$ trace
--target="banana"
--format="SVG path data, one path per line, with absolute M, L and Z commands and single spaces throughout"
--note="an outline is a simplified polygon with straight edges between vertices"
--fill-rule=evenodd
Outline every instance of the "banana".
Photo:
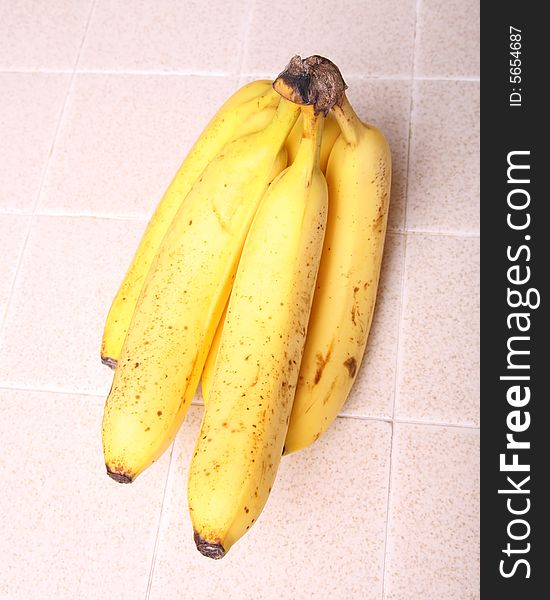
M 203 400 L 207 398 L 211 384 L 214 369 L 214 365 L 218 350 L 222 331 L 227 312 L 227 305 L 226 305 L 219 322 L 205 363 L 201 377 L 201 388 Z M 272 173 L 270 179 L 272 180 L 287 167 L 288 159 L 287 148 L 283 147 L 278 155 L 273 167 Z
M 264 197 L 249 232 L 236 275 L 222 332 L 210 391 L 200 432 L 189 471 L 188 498 L 196 545 L 200 552 L 211 558 L 221 558 L 258 518 L 271 490 L 281 456 L 294 394 L 324 235 L 327 206 L 326 181 L 318 165 L 323 117 L 315 115 L 311 106 L 302 110 L 304 125 L 303 137 L 295 161 L 273 183 Z
M 340 127 L 331 112 L 326 117 L 324 123 L 320 154 L 320 168 L 325 175 L 330 153 L 333 146 L 340 133 Z M 301 139 L 302 133 L 302 117 L 300 116 L 297 122 L 291 131 L 286 141 L 286 147 L 288 155 L 288 163 L 292 164 L 297 154 Z
M 288 164 L 288 157 L 286 148 L 282 147 L 276 157 L 271 170 L 269 177 L 269 186 L 272 182 L 278 175 L 284 171 Z
M 285 444 L 285 454 L 297 451 L 311 444 L 326 430 L 339 413 L 350 391 L 363 357 L 374 311 L 386 230 L 391 180 L 391 158 L 389 146 L 383 134 L 373 126 L 363 124 L 353 110 L 344 94 L 340 104 L 332 108 L 342 132 L 331 151 L 326 175 L 329 193 L 329 211 L 326 235 L 299 378 Z
M 221 317 L 214 336 L 203 370 L 201 377 L 201 391 L 204 403 L 207 403 L 212 385 L 212 382 L 215 370 L 215 362 L 218 354 L 222 331 L 227 316 L 228 304 L 227 304 Z
M 130 266 L 110 308 L 105 324 L 101 350 L 101 361 L 113 369 L 120 355 L 121 349 L 145 279 L 157 251 L 177 211 L 199 175 L 225 144 L 237 138 L 262 129 L 272 118 L 279 101 L 279 95 L 275 93 L 269 81 L 260 80 L 247 84 L 230 97 L 209 123 L 190 151 L 161 200 L 146 229 Z
M 320 152 L 320 168 L 325 175 L 330 153 L 334 144 L 340 133 L 340 128 L 334 116 L 330 112 L 326 117 L 324 121 Z M 222 330 L 226 315 L 225 309 L 217 329 L 203 371 L 201 381 L 201 388 L 203 400 L 206 402 L 208 397 L 213 375 L 215 361 L 217 354 Z M 288 164 L 292 164 L 294 161 L 299 149 L 302 136 L 303 126 L 303 119 L 301 114 L 300 114 L 285 143 Z
M 105 407 L 102 431 L 104 455 L 108 474 L 117 481 L 128 483 L 158 458 L 171 442 L 180 426 L 193 396 L 216 328 L 229 294 L 247 232 L 273 173 L 273 166 L 298 115 L 299 106 L 282 99 L 272 120 L 262 131 L 232 141 L 211 161 L 195 183 L 164 237 L 145 282 L 124 342 Z

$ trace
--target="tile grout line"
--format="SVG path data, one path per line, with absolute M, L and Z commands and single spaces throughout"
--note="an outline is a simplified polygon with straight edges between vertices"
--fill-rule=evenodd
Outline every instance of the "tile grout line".
M 388 474 L 388 487 L 386 499 L 386 513 L 383 552 L 382 575 L 382 593 L 381 598 L 384 600 L 386 596 L 385 586 L 386 584 L 386 576 L 387 556 L 389 533 L 389 523 L 391 496 L 392 474 L 394 447 L 395 424 L 392 419 L 391 426 L 391 431 Z
M 433 81 L 437 82 L 439 81 L 443 82 L 448 81 L 455 82 L 480 82 L 480 76 L 463 76 L 459 77 L 445 76 L 420 76 L 416 75 L 412 78 L 417 81 Z
M 400 301 L 397 322 L 396 356 L 393 389 L 392 422 L 396 421 L 395 414 L 397 399 L 397 390 L 399 382 L 401 360 L 403 352 L 403 335 L 404 305 L 407 297 L 406 282 L 407 252 L 410 233 L 424 233 L 445 235 L 438 232 L 428 232 L 412 231 L 407 228 L 408 207 L 410 187 L 411 155 L 411 143 L 413 132 L 414 102 L 414 78 L 416 55 L 418 21 L 422 0 L 416 0 L 415 7 L 415 14 L 411 74 L 411 82 L 409 106 L 409 115 L 407 149 L 407 164 L 405 176 L 406 183 L 405 192 L 405 206 L 403 228 L 403 246 L 401 260 L 402 272 L 400 294 Z
M 91 4 L 87 18 L 85 27 L 84 31 L 78 50 L 72 73 L 73 77 L 77 72 L 81 54 L 89 29 L 91 21 L 97 5 L 97 0 L 92 0 Z
M 415 425 L 433 427 L 461 429 L 471 431 L 479 431 L 480 427 L 477 425 L 472 425 L 433 421 L 425 421 L 414 419 L 402 419 L 387 417 L 366 416 L 360 415 L 348 414 L 344 413 L 337 414 L 337 418 L 348 419 L 352 419 L 366 421 L 372 421 L 380 423 L 386 423 L 394 425 Z
M 81 75 L 148 76 L 152 75 L 163 76 L 177 76 L 200 77 L 227 78 L 232 76 L 230 71 L 173 70 L 137 69 L 132 71 L 107 69 L 82 69 L 78 68 L 74 70 L 66 69 L 24 69 L 10 70 L 0 69 L 0 74 L 74 74 Z M 373 80 L 380 81 L 411 81 L 411 76 L 393 75 L 371 75 L 351 74 L 346 79 L 365 81 Z M 449 76 L 413 76 L 413 81 L 423 81 L 480 82 L 480 77 L 474 76 L 453 77 Z M 261 71 L 243 71 L 239 75 L 244 78 L 258 78 L 270 77 L 274 75 Z
M 42 177 L 39 190 L 33 207 L 32 214 L 33 218 L 39 215 L 38 211 L 41 203 L 45 183 L 51 166 L 51 162 L 60 132 L 65 121 L 67 109 L 69 103 L 69 99 L 72 93 L 74 84 L 76 69 L 84 42 L 87 34 L 91 19 L 97 0 L 92 0 L 88 14 L 83 34 L 75 59 L 74 67 L 70 73 L 70 76 L 65 97 L 49 151 L 48 158 Z
M 171 445 L 169 460 L 163 492 L 159 514 L 157 530 L 155 535 L 155 539 L 153 547 L 153 551 L 144 600 L 149 600 L 151 592 L 154 576 L 158 551 L 160 543 L 160 534 L 165 503 L 166 501 L 173 459 L 175 444 L 175 438 Z
M 20 392 L 38 393 L 42 393 L 64 395 L 74 395 L 83 396 L 100 399 L 105 397 L 104 394 L 82 391 L 75 391 L 59 389 L 45 388 L 39 388 L 25 387 L 17 385 L 11 385 L 5 382 L 0 382 L 0 390 Z
M 73 219 L 81 218 L 98 219 L 119 221 L 140 222 L 147 223 L 150 217 L 146 216 L 128 215 L 108 215 L 80 213 L 76 213 L 57 211 L 49 211 L 47 212 L 39 212 L 35 213 L 35 216 L 54 218 L 75 218 Z
M 400 359 L 400 348 L 402 344 L 402 329 L 403 307 L 405 292 L 405 279 L 406 253 L 408 238 L 406 231 L 403 235 L 403 246 L 401 256 L 401 264 L 402 266 L 400 292 L 400 301 L 397 319 L 397 334 L 395 346 L 395 353 L 392 412 L 390 423 L 391 423 L 391 433 L 389 457 L 388 482 L 388 488 L 386 500 L 386 517 L 383 554 L 382 575 L 382 600 L 386 597 L 385 589 L 386 581 L 386 562 L 389 533 L 389 525 L 391 494 L 392 478 L 392 472 L 394 453 L 394 440 L 396 420 L 395 419 L 395 413 L 397 397 L 398 376 Z M 408 158 L 406 178 L 408 183 L 408 169 L 409 159 Z M 412 103 L 412 86 L 411 88 L 411 105 Z M 409 124 L 409 135 L 410 133 L 410 122 Z
M 22 392 L 56 394 L 61 395 L 82 396 L 100 399 L 104 399 L 108 392 L 108 389 L 104 392 L 94 392 L 75 390 L 70 390 L 58 388 L 34 387 L 25 387 L 21 385 L 11 385 L 6 382 L 0 382 L 0 390 Z M 193 399 L 191 402 L 191 406 L 203 406 L 203 403 Z
M 32 211 L 30 215 L 22 246 L 17 258 L 15 272 L 13 276 L 7 301 L 4 313 L 0 322 L 0 341 L 8 319 L 9 310 L 12 304 L 14 294 L 17 280 L 19 276 L 24 255 L 26 251 L 32 228 L 36 220 L 35 214 L 40 202 L 55 146 L 63 120 L 71 91 L 74 78 L 74 74 L 84 39 L 88 30 L 90 20 L 93 8 L 97 0 L 92 0 L 83 35 L 75 60 L 73 70 L 68 82 L 64 100 L 59 115 L 53 135 L 46 162 L 42 171 L 38 190 L 32 206 Z
M 53 218 L 57 217 L 66 218 L 83 218 L 126 221 L 133 222 L 141 222 L 146 223 L 150 217 L 145 215 L 101 214 L 54 211 L 41 212 L 39 211 L 32 212 L 0 211 L 0 218 L 5 217 L 31 217 L 33 216 Z M 440 230 L 418 229 L 405 229 L 391 226 L 387 228 L 387 233 L 394 235 L 427 235 L 445 237 L 456 237 L 476 239 L 480 238 L 480 232 Z
M 454 232 L 450 231 L 433 230 L 425 229 L 407 229 L 402 232 L 408 235 L 428 235 L 444 237 L 457 237 L 470 238 L 474 239 L 476 238 L 480 238 L 480 232 L 462 232 L 458 231 Z
M 16 283 L 19 274 L 22 261 L 28 242 L 34 219 L 33 215 L 28 215 L 28 222 L 23 243 L 16 259 L 16 268 L 11 281 L 10 289 L 3 314 L 0 320 L 0 344 L 2 339 L 2 335 L 8 319 L 9 310 L 12 302 Z
M 416 425 L 434 427 L 448 428 L 464 430 L 469 431 L 480 431 L 480 427 L 475 425 L 455 424 L 448 423 L 442 422 L 434 422 L 417 420 L 409 419 L 395 419 L 393 424 L 402 425 Z
M 382 416 L 380 417 L 354 414 L 343 411 L 337 415 L 337 418 L 361 420 L 372 421 L 387 423 L 392 423 L 393 421 L 391 417 L 386 417 Z
M 126 70 L 82 68 L 70 69 L 38 69 L 16 69 L 12 70 L 0 69 L 0 74 L 67 74 L 88 75 L 139 76 L 147 76 L 151 75 L 166 76 L 178 76 L 224 78 L 228 78 L 234 76 L 230 71 L 214 71 L 188 70 L 173 70 L 147 69 Z
M 337 418 L 379 422 L 383 423 L 413 425 L 452 428 L 470 430 L 480 430 L 479 425 L 471 425 L 451 423 L 443 421 L 426 421 L 411 419 L 400 419 L 389 417 L 379 416 L 361 415 L 342 412 L 337 415 Z M 26 387 L 19 385 L 11 385 L 5 382 L 0 382 L 0 390 L 20 392 L 41 393 L 45 393 L 62 395 L 81 396 L 100 399 L 105 399 L 105 393 L 98 393 L 86 391 L 49 388 L 40 388 Z M 203 402 L 193 399 L 190 406 L 204 406 Z
M 229 71 L 212 71 L 190 70 L 174 70 L 172 71 L 166 70 L 146 69 L 131 71 L 108 69 L 76 69 L 76 74 L 81 75 L 96 75 L 119 76 L 157 76 L 180 77 L 196 77 L 229 78 L 235 75 Z
M 246 2 L 247 12 L 243 21 L 243 41 L 241 45 L 240 52 L 237 77 L 238 77 L 238 85 L 239 87 L 243 85 L 243 81 L 246 75 L 243 75 L 243 68 L 249 45 L 250 30 L 251 30 L 253 18 L 256 6 L 255 0 L 249 0 Z
M 409 195 L 409 179 L 411 160 L 411 147 L 413 111 L 414 106 L 413 102 L 415 85 L 414 84 L 418 24 L 421 0 L 416 0 L 414 18 L 410 80 L 409 121 L 407 147 L 407 165 L 405 177 L 406 181 L 403 226 L 405 232 L 404 236 L 401 263 L 402 268 L 401 277 L 400 302 L 397 320 L 397 329 L 395 365 L 393 388 L 392 419 L 389 459 L 388 480 L 388 488 L 386 502 L 386 518 L 383 553 L 382 576 L 382 599 L 386 598 L 386 577 L 388 542 L 390 533 L 389 528 L 391 501 L 393 464 L 394 460 L 395 414 L 397 399 L 397 391 L 399 379 L 402 342 L 402 334 L 404 305 L 406 290 L 406 262 L 408 241 L 407 226 L 407 219 Z
M 97 0 L 92 0 L 80 46 L 79 46 L 72 73 L 68 82 L 65 96 L 57 122 L 48 154 L 47 160 L 42 173 L 39 188 L 34 201 L 23 244 L 17 260 L 17 264 L 6 305 L 5 312 L 0 323 L 0 340 L 7 321 L 10 307 L 12 303 L 14 293 L 17 279 L 18 278 L 32 228 L 36 220 L 36 211 L 39 205 L 46 179 L 50 166 L 55 146 L 63 120 L 71 91 L 74 78 L 74 74 L 82 46 L 87 33 L 93 8 Z
M 417 47 L 419 43 L 418 36 L 419 38 L 418 31 L 419 16 L 420 14 L 423 0 L 415 0 L 415 16 L 414 27 L 413 50 L 413 58 L 412 65 L 411 78 L 414 82 L 415 79 L 431 79 L 430 77 L 416 76 L 416 69 Z M 441 79 L 446 80 L 446 78 L 444 77 Z

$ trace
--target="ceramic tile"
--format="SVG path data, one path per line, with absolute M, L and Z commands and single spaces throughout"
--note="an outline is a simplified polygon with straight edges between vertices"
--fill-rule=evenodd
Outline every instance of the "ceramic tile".
M 353 419 L 338 419 L 324 437 L 308 449 L 282 460 L 276 483 L 264 511 L 254 526 L 220 562 L 204 558 L 195 549 L 187 508 L 186 485 L 187 472 L 202 411 L 200 407 L 193 407 L 176 441 L 151 592 L 151 600 L 201 597 L 209 600 L 218 597 L 221 589 L 227 599 L 258 600 L 284 598 L 291 600 L 369 598 L 380 598 L 381 593 L 391 424 Z
M 104 321 L 111 302 L 136 248 L 146 223 L 87 218 L 38 217 L 31 231 L 0 340 L 0 383 L 18 387 L 106 394 L 110 386 L 113 372 L 100 363 L 99 354 Z
M 169 460 L 167 453 L 131 485 L 120 485 L 108 478 L 105 472 L 101 442 L 102 398 L 7 390 L 1 390 L 2 411 L 10 417 L 0 422 L 0 435 L 3 449 L 0 470 L 3 491 L 0 497 L 0 516 L 1 530 L 0 597 L 42 600 L 46 598 L 100 600 L 107 598 L 134 600 L 145 596 Z
M 157 0 L 153 2 L 146 0 L 121 0 L 114 2 L 107 0 L 97 0 L 79 62 L 79 68 L 88 69 L 127 71 L 150 69 L 165 71 L 180 70 L 191 72 L 236 72 L 239 65 L 245 15 L 248 5 L 245 0 L 226 2 L 205 3 L 198 0 L 189 0 L 183 4 L 170 0 Z
M 0 319 L 1 325 L 7 307 L 10 294 L 14 280 L 21 251 L 22 251 L 29 223 L 29 217 L 0 215 Z
M 394 431 L 391 488 L 386 556 L 385 599 L 390 600 L 422 600 L 426 598 L 441 598 L 447 600 L 479 599 L 479 431 L 397 424 Z
M 464 425 L 479 425 L 479 239 L 411 234 L 407 242 L 400 358 L 395 417 L 402 419 L 428 421 Z
M 83 38 L 92 0 L 50 0 L 41 6 L 32 0 L 12 0 L 0 3 L 0 70 L 33 70 L 62 69 L 71 70 L 75 65 L 79 48 Z
M 407 208 L 407 228 L 414 230 L 445 231 L 464 233 L 478 233 L 479 229 L 479 82 L 449 81 L 416 81 L 414 88 Z
M 388 224 L 390 229 L 402 229 L 404 225 L 409 127 L 411 84 L 407 81 L 363 79 L 352 79 L 346 81 L 349 87 L 347 94 L 355 110 L 362 120 L 372 124 L 382 131 L 388 140 L 392 155 L 392 183 L 390 209 Z
M 0 212 L 31 212 L 37 200 L 44 173 L 53 142 L 68 87 L 70 76 L 61 74 L 15 73 L 0 73 Z
M 480 2 L 476 0 L 422 0 L 419 5 L 419 12 L 417 22 L 417 28 L 415 58 L 415 75 L 420 76 L 445 77 L 479 77 L 480 67 L 479 53 L 480 49 Z
M 351 3 L 340 0 L 333 2 L 322 0 L 313 6 L 308 3 L 297 3 L 292 0 L 282 0 L 275 5 L 267 1 L 257 0 L 255 4 L 245 52 L 243 69 L 245 73 L 260 73 L 273 76 L 281 71 L 293 55 L 298 54 L 304 57 L 314 54 L 319 54 L 331 59 L 340 67 L 345 78 L 353 75 L 374 76 L 410 76 L 412 69 L 412 51 L 414 32 L 415 0 L 389 0 L 385 2 L 377 2 L 373 0 Z
M 380 279 L 377 302 L 364 358 L 347 401 L 343 408 L 343 413 L 349 415 L 388 418 L 392 418 L 394 392 L 399 310 L 401 295 L 403 268 L 404 240 L 402 235 L 389 233 L 387 237 Z
M 76 79 L 44 189 L 44 197 L 40 207 L 40 212 L 97 215 L 113 215 L 149 217 L 171 181 L 187 152 L 206 124 L 226 98 L 236 90 L 236 84 L 232 79 L 174 76 L 80 75 Z

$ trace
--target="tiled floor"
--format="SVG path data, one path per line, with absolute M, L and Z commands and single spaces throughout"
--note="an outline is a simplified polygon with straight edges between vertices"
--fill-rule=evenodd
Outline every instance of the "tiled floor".
M 413 600 L 478 598 L 479 278 L 479 7 L 475 1 L 405 0 L 317 3 L 253 0 L 228 3 L 110 0 L 16 0 L 0 3 L 0 404 L 4 417 L 0 426 L 0 531 L 0 598 L 13 600 L 148 599 L 152 600 L 234 598 L 239 600 L 288 599 Z M 351 395 L 334 427 L 311 448 L 283 460 L 272 495 L 256 526 L 221 562 L 205 559 L 195 551 L 186 509 L 185 475 L 203 408 L 193 407 L 172 449 L 131 486 L 118 486 L 104 475 L 100 437 L 102 409 L 112 374 L 98 361 L 99 342 L 107 310 L 149 215 L 191 144 L 215 109 L 240 83 L 261 76 L 275 76 L 294 53 L 327 55 L 342 67 L 352 101 L 363 118 L 384 129 L 394 153 L 394 177 L 390 223 L 378 305 L 366 357 Z

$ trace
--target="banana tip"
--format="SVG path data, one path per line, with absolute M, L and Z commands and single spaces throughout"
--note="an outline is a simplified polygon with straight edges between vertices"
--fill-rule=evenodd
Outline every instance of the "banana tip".
M 201 537 L 197 532 L 194 532 L 194 539 L 197 549 L 205 556 L 209 558 L 216 559 L 220 559 L 224 557 L 226 553 L 225 549 L 223 547 L 220 543 L 213 543 L 209 542 Z
M 114 359 L 107 357 L 103 357 L 102 355 L 101 360 L 101 362 L 105 365 L 114 370 L 115 369 L 117 365 L 117 361 Z
M 108 466 L 106 466 L 106 470 L 109 477 L 110 477 L 115 481 L 119 483 L 127 484 L 128 483 L 132 483 L 133 479 L 131 476 L 125 473 L 121 473 L 112 471 Z

